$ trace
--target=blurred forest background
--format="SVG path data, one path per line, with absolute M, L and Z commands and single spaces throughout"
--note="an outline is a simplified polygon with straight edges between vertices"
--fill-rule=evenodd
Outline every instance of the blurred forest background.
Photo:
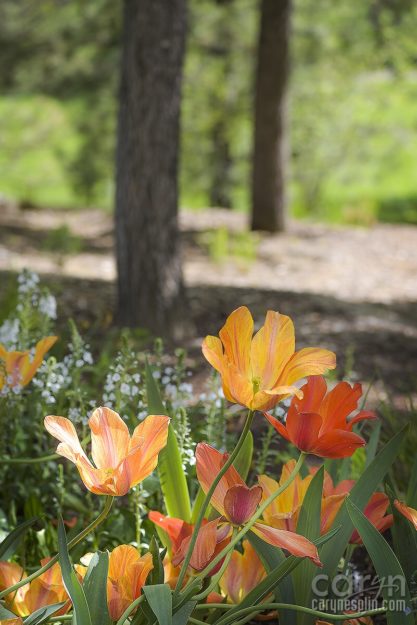
M 291 45 L 292 67 L 290 90 L 291 161 L 290 166 L 290 207 L 292 215 L 336 222 L 367 225 L 377 221 L 417 223 L 417 52 L 414 39 L 417 28 L 417 6 L 413 0 L 351 0 L 345 3 L 328 0 L 296 0 L 294 8 Z M 65 208 L 93 206 L 111 210 L 114 198 L 114 159 L 117 115 L 122 15 L 119 3 L 113 0 L 73 1 L 29 0 L 2 0 L 0 7 L 0 194 L 26 205 L 38 205 Z M 180 206 L 197 210 L 209 205 L 245 211 L 249 210 L 254 81 L 259 22 L 259 4 L 253 0 L 189 0 L 188 27 L 182 109 L 180 189 Z

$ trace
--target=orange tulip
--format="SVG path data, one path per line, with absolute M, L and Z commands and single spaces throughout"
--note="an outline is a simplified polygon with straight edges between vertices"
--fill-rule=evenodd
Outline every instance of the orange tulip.
M 230 561 L 219 583 L 222 593 L 227 599 L 229 603 L 239 604 L 251 590 L 257 586 L 262 580 L 266 576 L 266 572 L 255 550 L 247 539 L 242 543 L 243 552 L 233 551 Z
M 31 351 L 7 351 L 4 346 L 0 344 L 0 390 L 6 385 L 10 387 L 25 386 L 31 381 L 43 361 L 45 355 L 56 342 L 58 337 L 54 336 L 49 336 L 44 338 L 37 343 L 33 357 L 32 358 Z
M 56 614 L 59 615 L 65 614 L 70 609 L 70 602 L 63 583 L 60 566 L 57 562 L 47 571 L 31 582 L 18 589 L 17 591 L 6 596 L 5 601 L 7 606 L 19 616 L 27 616 L 42 607 L 53 604 L 63 602 L 67 602 L 65 606 Z M 25 570 L 17 564 L 9 562 L 0 562 L 0 590 L 3 590 L 16 583 L 26 576 Z M 42 566 L 48 562 L 47 558 L 41 561 Z
M 254 324 L 250 311 L 244 305 L 230 314 L 218 337 L 206 336 L 202 348 L 205 358 L 221 374 L 224 394 L 229 401 L 243 405 L 252 410 L 270 410 L 282 399 L 293 394 L 302 396 L 299 389 L 293 384 L 306 376 L 323 373 L 330 369 L 334 369 L 336 365 L 335 354 L 327 350 L 316 348 L 306 348 L 295 352 L 295 337 L 293 323 L 289 317 L 273 311 L 267 312 L 264 326 L 253 336 Z
M 413 524 L 415 529 L 417 530 L 417 510 L 413 508 L 409 507 L 405 504 L 395 499 L 394 504 L 398 511 Z
M 156 466 L 160 450 L 166 445 L 169 421 L 169 417 L 150 415 L 136 427 L 131 438 L 126 425 L 117 413 L 106 407 L 95 409 L 89 421 L 92 441 L 91 450 L 94 465 L 90 462 L 82 448 L 73 425 L 68 419 L 58 416 L 46 416 L 45 427 L 50 434 L 62 442 L 57 446 L 57 453 L 75 463 L 85 485 L 92 493 L 118 496 L 125 495 L 130 489 L 150 475 Z
M 149 573 L 153 568 L 152 555 L 148 553 L 141 557 L 136 549 L 130 545 L 120 545 L 111 552 L 109 560 L 109 566 L 107 586 L 107 596 L 109 613 L 112 620 L 118 620 L 129 605 L 140 596 L 142 588 Z
M 362 447 L 366 444 L 364 439 L 352 431 L 353 424 L 363 420 L 377 418 L 373 412 L 362 410 L 348 422 L 347 418 L 357 407 L 358 401 L 362 394 L 362 388 L 360 384 L 356 384 L 352 387 L 346 382 L 340 382 L 328 393 L 325 379 L 321 376 L 312 376 L 302 388 L 304 398 L 294 397 L 289 408 L 285 426 L 270 414 L 264 413 L 270 423 L 276 431 L 302 451 L 326 458 L 341 458 L 351 456 L 357 448 Z
M 21 617 L 18 617 L 14 618 L 9 618 L 0 620 L 0 625 L 23 625 L 24 622 L 22 618 Z
M 156 511 L 150 511 L 148 514 L 149 519 L 156 525 L 165 531 L 170 541 L 172 552 L 175 555 L 179 550 L 183 541 L 184 540 L 190 537 L 193 531 L 193 525 L 187 523 L 181 519 L 166 516 Z
M 385 493 L 381 492 L 375 492 L 371 497 L 364 509 L 363 513 L 378 531 L 382 533 L 392 526 L 393 522 L 393 515 L 390 514 L 386 515 L 386 512 L 389 505 L 389 499 Z M 325 490 L 328 496 L 338 496 L 344 498 L 350 491 L 355 484 L 355 480 L 344 480 L 334 487 L 330 476 L 327 476 Z M 355 529 L 349 541 L 352 544 L 363 544 L 360 536 Z
M 292 483 L 275 499 L 271 505 L 267 507 L 263 514 L 263 518 L 267 524 L 278 529 L 286 529 L 290 531 L 296 531 L 298 520 L 300 510 L 305 496 L 312 479 L 313 475 L 309 475 L 303 478 L 298 473 Z M 342 494 L 325 493 L 324 487 L 321 506 L 321 534 L 327 533 L 332 526 L 334 519 L 344 500 L 346 495 Z M 278 482 L 264 475 L 258 477 L 258 480 L 263 490 L 263 500 L 266 499 L 283 484 L 284 484 L 294 469 L 295 465 L 295 460 L 291 460 L 283 466 L 280 481 Z
M 241 527 L 250 520 L 255 513 L 262 498 L 263 491 L 260 485 L 249 488 L 242 479 L 235 468 L 231 466 L 222 477 L 213 494 L 211 502 L 221 516 L 210 522 L 200 530 L 193 556 L 202 564 L 201 569 L 209 562 L 219 541 L 219 531 L 221 540 L 225 540 L 230 537 L 233 527 Z M 300 557 L 308 557 L 317 565 L 321 565 L 316 547 L 304 537 L 287 530 L 277 529 L 257 521 L 252 527 L 252 531 L 267 543 L 287 550 L 294 555 Z M 197 447 L 196 453 L 198 481 L 206 494 L 215 478 L 227 459 L 227 455 L 221 453 L 212 447 L 204 443 L 200 443 Z

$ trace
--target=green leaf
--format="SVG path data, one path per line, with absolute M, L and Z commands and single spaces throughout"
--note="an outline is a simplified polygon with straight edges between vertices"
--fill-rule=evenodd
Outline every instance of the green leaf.
M 388 608 L 387 614 L 387 625 L 411 625 L 414 621 L 409 592 L 404 573 L 396 556 L 388 544 L 380 533 L 353 502 L 349 495 L 346 500 L 346 508 L 353 523 L 359 533 L 375 567 L 378 576 L 381 581 L 381 591 Z
M 149 552 L 151 553 L 153 562 L 153 568 L 149 575 L 148 580 L 149 585 L 163 584 L 164 580 L 164 574 L 163 559 L 166 553 L 166 549 L 160 552 L 159 546 L 155 536 L 152 536 L 149 547 Z
M 77 625 L 92 625 L 90 613 L 84 592 L 70 561 L 64 525 L 61 515 L 58 521 L 58 534 L 59 560 L 61 568 L 63 581 L 66 589 L 70 597 L 72 602 Z
M 366 447 L 366 458 L 365 467 L 368 467 L 375 457 L 379 441 L 381 428 L 382 424 L 380 420 L 377 420 L 373 428 Z
M 235 468 L 241 476 L 243 480 L 246 480 L 252 463 L 253 451 L 254 446 L 252 433 L 248 432 L 244 442 L 233 464 Z
M 181 455 L 173 426 L 170 423 L 169 427 L 167 445 L 159 454 L 158 468 L 162 492 L 167 512 L 169 516 L 179 518 L 187 522 L 191 522 L 191 508 L 190 499 L 186 477 L 182 464 Z M 167 414 L 158 387 L 152 374 L 152 371 L 148 363 L 146 363 L 146 386 L 148 409 L 149 414 Z
M 172 625 L 173 620 L 172 617 L 172 596 L 170 588 L 167 584 L 157 584 L 159 585 L 148 586 L 144 586 L 143 590 L 149 605 L 157 619 L 159 625 Z
M 301 508 L 297 525 L 297 533 L 302 535 L 312 541 L 319 538 L 321 526 L 321 507 L 324 473 L 324 467 L 322 466 L 312 479 L 307 491 Z M 306 606 L 310 605 L 310 598 L 313 579 L 317 573 L 317 568 L 309 559 L 304 559 L 300 565 L 294 571 L 292 575 L 294 587 L 295 604 Z M 299 613 L 297 616 L 297 622 L 301 625 L 306 625 L 314 622 L 314 618 L 306 614 Z
M 262 562 L 267 573 L 269 573 L 285 563 L 287 559 L 282 550 L 278 548 L 265 543 L 262 539 L 249 531 L 248 537 L 249 541 L 256 551 Z M 274 589 L 274 595 L 276 602 L 294 604 L 294 593 L 293 584 L 290 574 L 282 578 Z M 280 616 L 281 621 L 279 625 L 292 625 L 295 623 L 296 615 L 288 611 L 284 611 Z M 299 561 L 295 560 L 295 566 L 299 567 Z
M 197 601 L 189 601 L 182 606 L 177 612 L 175 612 L 172 618 L 172 625 L 186 625 L 196 605 Z
M 108 610 L 107 601 L 103 601 L 103 597 L 107 597 L 107 580 L 109 564 L 109 556 L 108 552 L 102 552 L 98 551 L 93 556 L 89 564 L 87 572 L 84 579 L 83 586 L 84 591 L 89 610 L 100 625 L 109 625 L 111 621 Z
M 38 519 L 37 518 L 33 518 L 26 521 L 21 524 L 8 534 L 4 540 L 0 544 L 0 560 L 5 561 L 15 554 L 16 551 L 27 530 L 32 526 L 33 526 Z
M 41 623 L 47 622 L 50 618 L 52 616 L 64 606 L 66 602 L 60 602 L 62 603 L 53 604 L 40 608 L 34 612 L 24 620 L 24 625 L 41 625 Z
M 6 608 L 0 602 L 0 621 L 14 618 L 17 618 L 17 616 Z
M 394 518 L 394 523 L 391 529 L 391 533 L 393 541 L 394 550 L 399 560 L 409 582 L 417 571 L 417 533 L 412 525 L 396 508 L 393 503 L 395 499 L 399 499 L 393 482 L 388 475 L 386 482 L 386 492 L 390 500 L 391 508 Z
M 415 508 L 417 507 L 417 454 L 415 459 L 411 473 L 408 489 L 406 501 L 408 506 Z
M 365 507 L 374 491 L 382 481 L 392 464 L 398 453 L 407 431 L 406 425 L 382 450 L 365 470 L 351 491 L 350 496 L 351 501 L 361 509 Z M 323 548 L 320 555 L 323 565 L 322 573 L 331 579 L 345 550 L 353 531 L 354 527 L 346 508 L 345 503 L 338 513 L 334 522 L 334 527 L 340 526 L 340 530 L 334 540 L 326 544 Z

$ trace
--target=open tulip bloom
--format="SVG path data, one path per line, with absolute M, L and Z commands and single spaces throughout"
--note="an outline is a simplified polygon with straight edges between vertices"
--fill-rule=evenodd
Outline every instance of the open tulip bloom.
M 221 516 L 209 522 L 200 529 L 193 555 L 198 569 L 202 569 L 208 564 L 215 554 L 217 544 L 230 538 L 233 528 L 238 528 L 246 524 L 254 515 L 261 501 L 263 492 L 261 486 L 257 485 L 249 488 L 232 465 L 221 478 L 212 496 L 211 503 Z M 285 549 L 295 556 L 310 558 L 316 565 L 321 565 L 315 545 L 302 536 L 290 531 L 273 528 L 261 522 L 255 522 L 251 529 L 256 535 L 269 544 Z M 209 489 L 214 479 L 227 459 L 227 455 L 221 453 L 209 445 L 201 442 L 196 449 L 197 473 L 198 479 L 205 494 Z
M 38 342 L 32 355 L 31 351 L 7 351 L 4 346 L 0 344 L 0 390 L 6 385 L 12 387 L 26 386 L 32 380 L 43 361 L 45 355 L 55 343 L 58 337 L 54 336 L 49 336 L 42 339 Z
M 268 413 L 264 413 L 269 422 L 279 434 L 292 443 L 301 451 L 326 458 L 341 458 L 351 456 L 357 448 L 365 446 L 365 440 L 360 436 L 352 431 L 353 426 L 360 421 L 377 418 L 373 412 L 362 410 L 348 422 L 347 418 L 357 407 L 358 402 L 362 394 L 362 388 L 360 384 L 356 384 L 352 387 L 348 382 L 339 382 L 331 391 L 327 392 L 327 384 L 323 376 L 311 376 L 301 390 L 303 394 L 302 398 L 294 397 L 289 408 L 285 425 Z
M 336 359 L 333 352 L 319 348 L 305 348 L 295 352 L 295 334 L 293 322 L 289 317 L 273 311 L 267 312 L 264 326 L 253 336 L 254 322 L 248 307 L 242 306 L 230 314 L 218 337 L 208 335 L 203 342 L 203 354 L 208 361 L 221 375 L 225 397 L 230 401 L 247 407 L 251 410 L 270 410 L 281 400 L 293 394 L 303 397 L 294 383 L 307 376 L 321 374 L 336 367 Z
M 81 478 L 88 490 L 99 495 L 123 496 L 134 486 L 151 474 L 156 466 L 160 450 L 166 445 L 169 422 L 169 417 L 151 415 L 145 418 L 135 429 L 131 438 L 127 426 L 118 414 L 109 408 L 101 407 L 94 411 L 89 421 L 91 432 L 91 452 L 94 464 L 90 462 L 82 448 L 73 424 L 68 419 L 58 416 L 46 416 L 45 427 L 51 435 L 61 441 L 57 448 L 57 453 L 73 462 L 78 468 Z

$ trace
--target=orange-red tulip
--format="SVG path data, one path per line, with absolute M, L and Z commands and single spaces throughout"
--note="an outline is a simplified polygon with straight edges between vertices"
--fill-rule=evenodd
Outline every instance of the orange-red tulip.
M 45 427 L 51 435 L 61 441 L 57 448 L 57 453 L 75 463 L 85 485 L 92 493 L 118 496 L 125 495 L 131 488 L 149 476 L 156 467 L 159 452 L 166 444 L 168 432 L 169 420 L 167 416 L 150 415 L 136 427 L 131 438 L 127 426 L 117 413 L 105 407 L 95 409 L 89 421 L 91 432 L 91 451 L 94 465 L 90 462 L 82 448 L 73 425 L 68 419 L 58 416 L 46 416 Z
M 292 531 L 296 531 L 300 509 L 313 476 L 309 475 L 303 478 L 298 474 L 291 484 L 275 499 L 271 505 L 267 507 L 263 514 L 263 518 L 268 525 L 280 529 L 286 529 Z M 324 487 L 321 505 L 321 533 L 323 534 L 330 530 L 336 515 L 345 498 L 345 494 L 326 493 Z M 295 460 L 290 460 L 283 467 L 279 483 L 268 476 L 262 475 L 257 478 L 263 490 L 263 500 L 264 500 L 286 482 L 290 474 L 294 470 L 295 464 Z
M 394 504 L 398 511 L 413 524 L 415 529 L 417 530 L 417 510 L 408 506 L 405 504 L 395 499 Z
M 48 336 L 39 341 L 36 346 L 34 355 L 32 356 L 31 351 L 7 351 L 4 346 L 0 344 L 0 389 L 6 385 L 12 387 L 21 386 L 25 386 L 31 381 L 42 362 L 46 353 L 55 343 L 58 337 L 54 336 Z
M 285 426 L 280 421 L 269 414 L 264 414 L 276 431 L 302 451 L 326 458 L 341 458 L 351 456 L 356 449 L 365 445 L 365 440 L 360 436 L 352 431 L 353 425 L 361 420 L 377 418 L 373 412 L 362 410 L 348 422 L 347 417 L 355 410 L 362 393 L 362 388 L 360 384 L 351 385 L 346 382 L 340 382 L 328 393 L 325 379 L 321 376 L 312 376 L 302 388 L 304 398 L 294 397 L 289 408 Z
M 118 620 L 129 605 L 140 596 L 142 588 L 149 573 L 153 568 L 152 555 L 148 553 L 141 557 L 136 549 L 130 545 L 120 545 L 111 552 L 109 560 L 109 566 L 107 586 L 107 596 L 109 613 L 112 620 Z
M 224 394 L 229 401 L 243 405 L 252 410 L 269 410 L 285 397 L 295 394 L 302 396 L 294 383 L 306 376 L 325 373 L 328 369 L 334 369 L 336 365 L 335 354 L 327 350 L 316 348 L 306 348 L 295 352 L 295 337 L 293 321 L 288 317 L 273 311 L 267 312 L 264 326 L 253 336 L 254 324 L 251 314 L 247 307 L 242 306 L 230 314 L 218 337 L 208 335 L 202 344 L 203 353 L 207 360 L 221 375 Z
M 381 492 L 374 492 L 364 509 L 363 513 L 378 531 L 382 533 L 392 526 L 393 522 L 393 514 L 385 515 L 389 504 L 389 499 L 385 493 Z M 340 482 L 335 488 L 329 475 L 326 476 L 324 492 L 329 496 L 338 496 L 344 498 L 350 491 L 355 484 L 355 480 L 345 480 Z M 358 532 L 355 529 L 349 541 L 352 544 L 363 544 Z
M 263 493 L 261 486 L 248 487 L 232 465 L 222 477 L 213 494 L 211 502 L 221 516 L 210 522 L 200 530 L 195 549 L 196 557 L 200 559 L 204 566 L 210 560 L 219 540 L 219 531 L 223 540 L 230 537 L 233 527 L 240 527 L 249 521 L 255 513 L 262 498 Z M 321 565 L 315 545 L 304 537 L 287 530 L 277 529 L 257 521 L 251 530 L 267 543 L 287 550 L 292 554 L 299 557 L 308 557 L 317 565 Z M 227 454 L 222 454 L 211 446 L 201 442 L 197 447 L 196 454 L 198 479 L 204 492 L 207 493 L 215 477 L 223 466 L 227 459 Z
M 251 590 L 257 586 L 262 580 L 266 576 L 266 572 L 255 550 L 247 539 L 242 543 L 243 552 L 233 551 L 231 558 L 227 567 L 219 582 L 220 587 L 223 594 L 227 599 L 229 603 L 239 604 Z
M 24 585 L 15 592 L 5 597 L 6 605 L 15 613 L 19 616 L 27 616 L 42 607 L 53 604 L 63 602 L 67 602 L 65 606 L 56 614 L 60 615 L 65 614 L 70 609 L 70 604 L 69 599 L 63 584 L 60 566 L 57 562 L 47 571 L 34 580 L 29 584 Z M 0 590 L 3 590 L 16 583 L 26 576 L 25 570 L 16 563 L 8 562 L 0 562 Z M 47 558 L 41 561 L 42 566 L 48 562 Z

